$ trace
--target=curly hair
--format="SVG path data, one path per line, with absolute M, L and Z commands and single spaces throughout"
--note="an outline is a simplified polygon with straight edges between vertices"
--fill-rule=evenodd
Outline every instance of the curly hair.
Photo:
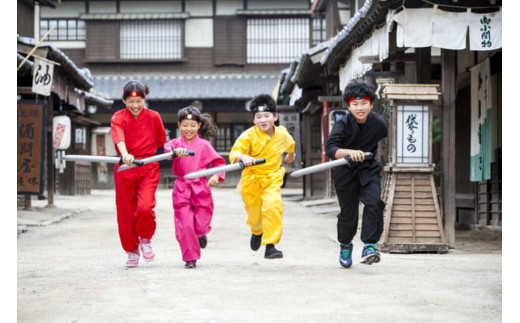
M 270 95 L 266 94 L 256 95 L 250 102 L 249 105 L 249 110 L 254 114 L 260 111 L 257 111 L 257 108 L 262 106 L 266 106 L 267 108 L 266 110 L 262 110 L 264 111 L 274 113 L 272 114 L 277 113 L 277 105 L 275 101 Z
M 375 90 L 371 84 L 365 81 L 359 80 L 354 79 L 349 82 L 345 88 L 343 92 L 343 97 L 344 101 L 348 104 L 350 98 L 354 97 L 355 98 L 367 97 L 373 102 L 375 98 Z

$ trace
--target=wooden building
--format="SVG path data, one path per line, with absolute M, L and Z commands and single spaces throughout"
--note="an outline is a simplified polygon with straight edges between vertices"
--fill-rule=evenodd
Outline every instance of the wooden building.
M 328 108 L 340 94 L 350 79 L 363 78 L 378 88 L 379 96 L 382 84 L 441 84 L 441 99 L 433 108 L 433 120 L 438 129 L 433 136 L 433 162 L 435 166 L 436 182 L 447 241 L 450 246 L 454 246 L 456 226 L 474 228 L 483 227 L 501 230 L 501 133 L 502 129 L 501 76 L 501 1 L 461 1 L 377 0 L 354 1 L 316 0 L 312 6 L 313 15 L 318 13 L 325 16 L 327 32 L 341 25 L 338 18 L 346 15 L 339 9 L 345 6 L 356 9 L 346 24 L 328 40 L 325 52 L 317 54 L 313 60 L 298 59 L 296 65 L 282 71 L 286 81 L 292 71 L 298 70 L 298 64 L 306 63 L 300 69 L 300 75 L 306 75 L 305 70 L 312 71 L 308 74 L 322 79 L 310 84 L 301 76 L 290 79 L 302 89 L 297 104 L 325 117 Z M 323 197 L 334 189 L 325 187 L 330 185 L 330 174 L 324 174 L 325 179 L 318 184 L 325 185 L 324 189 L 310 189 L 310 198 Z M 373 110 L 389 118 L 388 102 L 378 99 Z M 384 141 L 380 148 L 380 158 L 386 164 L 388 160 L 388 142 Z M 317 154 L 308 150 L 317 148 L 306 143 L 305 154 Z M 486 110 L 480 109 L 480 117 L 474 108 L 485 103 Z M 309 167 L 317 159 L 305 157 Z M 322 122 L 322 133 L 327 134 L 324 128 L 328 123 Z
M 69 164 L 62 172 L 55 168 L 56 149 L 54 149 L 52 133 L 53 117 L 60 115 L 67 115 L 71 120 L 71 131 L 73 144 L 66 150 L 66 154 L 90 154 L 88 138 L 91 128 L 99 123 L 85 116 L 87 107 L 111 106 L 114 102 L 106 98 L 103 93 L 92 91 L 94 83 L 88 69 L 80 69 L 69 57 L 56 47 L 48 44 L 40 45 L 30 56 L 28 55 L 38 43 L 39 35 L 33 39 L 36 16 L 41 8 L 56 8 L 59 4 L 55 1 L 41 1 L 37 3 L 30 1 L 18 1 L 18 21 L 27 23 L 18 23 L 17 50 L 18 61 L 17 84 L 18 103 L 27 104 L 44 104 L 46 111 L 41 120 L 44 131 L 42 143 L 45 147 L 37 154 L 31 155 L 29 159 L 38 164 L 40 160 L 44 160 L 42 174 L 38 180 L 41 184 L 45 183 L 40 189 L 31 193 L 40 196 L 47 195 L 49 205 L 53 205 L 53 196 L 55 192 L 68 195 L 81 194 L 90 194 L 91 181 L 90 170 L 90 165 Z M 38 72 L 35 65 L 35 58 L 50 63 L 54 65 L 53 73 L 49 95 L 40 95 L 33 93 L 33 80 Z M 30 206 L 30 194 L 24 194 L 26 207 Z M 19 111 L 19 123 L 24 117 Z M 19 192 L 21 182 L 19 177 Z M 20 141 L 20 132 L 17 137 Z
M 272 94 L 279 81 L 279 71 L 296 56 L 317 42 L 322 42 L 323 17 L 311 17 L 310 3 L 306 0 L 166 0 L 148 1 L 116 0 L 101 1 L 91 0 L 63 0 L 58 8 L 42 8 L 40 18 L 39 33 L 44 34 L 50 26 L 57 25 L 57 31 L 50 34 L 49 43 L 58 47 L 82 67 L 88 67 L 92 74 L 96 90 L 108 93 L 108 99 L 115 101 L 111 109 L 100 108 L 89 114 L 90 118 L 99 122 L 93 141 L 95 147 L 105 147 L 105 154 L 115 154 L 109 134 L 110 117 L 117 110 L 123 107 L 121 100 L 123 85 L 130 79 L 139 79 L 150 84 L 149 107 L 160 112 L 170 139 L 177 136 L 176 114 L 179 109 L 190 104 L 197 106 L 214 117 L 219 128 L 218 133 L 212 142 L 219 153 L 226 157 L 234 141 L 242 131 L 252 125 L 252 114 L 246 110 L 247 102 L 255 95 L 263 93 Z M 162 183 L 170 182 L 168 162 L 161 163 Z M 113 186 L 113 177 L 110 173 L 94 185 L 105 187 Z M 238 174 L 230 173 L 224 185 L 235 185 L 238 181 Z

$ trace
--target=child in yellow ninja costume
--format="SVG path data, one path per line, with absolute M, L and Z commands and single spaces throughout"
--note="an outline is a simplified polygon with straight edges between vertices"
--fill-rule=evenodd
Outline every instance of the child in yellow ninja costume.
M 267 163 L 243 169 L 241 179 L 241 192 L 247 214 L 247 224 L 250 228 L 252 234 L 250 243 L 251 249 L 255 251 L 259 249 L 261 245 L 266 245 L 265 258 L 271 259 L 283 257 L 283 253 L 274 247 L 281 239 L 283 211 L 281 193 L 285 170 L 282 166 L 282 154 L 286 151 L 285 161 L 291 163 L 295 158 L 295 142 L 284 126 L 275 126 L 278 116 L 276 103 L 271 96 L 264 94 L 253 98 L 248 106 L 253 113 L 253 121 L 255 125 L 243 132 L 235 142 L 230 153 L 229 158 L 231 163 L 242 161 L 246 167 L 253 165 L 256 159 L 265 158 Z

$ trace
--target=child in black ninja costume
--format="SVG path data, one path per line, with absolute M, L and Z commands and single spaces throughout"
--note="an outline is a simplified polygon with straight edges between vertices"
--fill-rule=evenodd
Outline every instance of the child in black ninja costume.
M 358 225 L 358 210 L 360 200 L 364 205 L 361 232 L 361 239 L 364 243 L 361 263 L 368 264 L 380 262 L 380 255 L 375 245 L 379 240 L 383 230 L 383 217 L 384 203 L 381 199 L 381 180 L 380 173 L 383 165 L 374 159 L 365 159 L 365 153 L 371 152 L 375 157 L 377 150 L 378 142 L 388 135 L 388 130 L 384 119 L 379 115 L 371 112 L 375 96 L 374 88 L 364 81 L 352 80 L 346 87 L 343 94 L 344 101 L 348 104 L 349 113 L 335 124 L 326 145 L 326 155 L 333 159 L 339 159 L 350 155 L 351 161 L 350 165 L 345 165 L 334 168 L 334 184 L 341 210 L 338 215 L 337 228 L 340 250 L 339 261 L 342 267 L 349 268 L 352 264 L 352 241 L 356 233 Z

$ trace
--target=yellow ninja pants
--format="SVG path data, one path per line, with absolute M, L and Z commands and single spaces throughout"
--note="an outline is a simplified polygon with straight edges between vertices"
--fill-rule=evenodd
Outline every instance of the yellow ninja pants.
M 281 187 L 283 183 L 283 177 L 286 170 L 282 167 L 271 174 L 261 174 L 243 173 L 241 179 L 242 193 L 242 198 L 245 204 L 247 215 L 247 225 L 250 227 L 252 234 L 259 235 L 263 233 L 261 245 L 272 244 L 276 244 L 280 241 L 282 233 L 282 225 L 283 211 L 281 193 Z

